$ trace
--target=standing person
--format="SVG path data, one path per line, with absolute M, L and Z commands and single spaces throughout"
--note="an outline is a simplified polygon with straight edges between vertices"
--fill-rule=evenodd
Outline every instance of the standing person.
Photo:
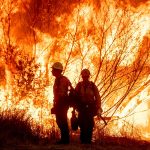
M 56 115 L 56 122 L 60 130 L 61 134 L 61 139 L 55 144 L 69 144 L 69 130 L 67 117 L 67 113 L 69 108 L 68 99 L 68 94 L 69 88 L 73 88 L 72 87 L 71 83 L 68 78 L 62 75 L 63 67 L 61 63 L 59 62 L 57 62 L 53 64 L 52 69 L 52 74 L 55 78 L 55 81 L 53 86 L 54 102 L 54 106 L 51 110 L 51 113 Z
M 94 116 L 99 115 L 101 115 L 102 111 L 101 104 L 101 100 L 99 92 L 97 87 L 93 82 L 89 80 L 90 76 L 90 72 L 88 69 L 84 69 L 81 71 L 82 81 L 78 83 L 75 89 L 79 98 L 78 99 L 77 105 L 78 115 L 78 119 L 80 130 L 80 140 L 82 144 L 90 144 L 92 139 L 92 136 L 94 124 Z

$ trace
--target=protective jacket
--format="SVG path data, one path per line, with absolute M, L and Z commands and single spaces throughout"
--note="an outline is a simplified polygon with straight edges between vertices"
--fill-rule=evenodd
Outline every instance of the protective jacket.
M 71 84 L 71 83 L 68 78 L 62 75 L 60 77 L 56 78 L 54 84 L 53 88 L 54 96 L 54 106 L 62 105 L 63 104 L 67 104 L 68 102 L 68 92 L 71 87 L 72 87 Z
M 100 105 L 101 101 L 100 96 L 98 89 L 95 84 L 91 81 L 89 81 L 85 83 L 83 81 L 78 83 L 75 89 L 77 93 L 78 97 L 78 102 L 77 100 L 78 106 L 78 108 L 80 112 L 85 111 L 89 111 L 90 114 L 95 116 L 97 114 L 97 110 L 101 107 Z

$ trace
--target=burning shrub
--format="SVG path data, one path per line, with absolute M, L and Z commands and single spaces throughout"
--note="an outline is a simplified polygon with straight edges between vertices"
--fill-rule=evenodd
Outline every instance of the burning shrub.
M 141 103 L 148 100 L 149 78 L 149 17 L 148 1 L 135 10 L 130 7 L 135 3 L 127 2 L 120 2 L 111 0 L 105 1 L 78 1 L 74 0 L 58 1 L 43 0 L 15 1 L 1 1 L 0 18 L 0 34 L 1 38 L 0 47 L 0 56 L 4 61 L 6 76 L 6 89 L 0 89 L 4 96 L 1 99 L 1 109 L 15 108 L 19 108 L 28 110 L 28 114 L 32 114 L 33 118 L 41 123 L 44 127 L 47 127 L 47 121 L 45 121 L 50 115 L 49 110 L 50 107 L 48 99 L 52 99 L 52 82 L 46 87 L 46 83 L 49 79 L 49 70 L 48 66 L 54 61 L 61 60 L 64 65 L 64 72 L 71 80 L 75 85 L 80 79 L 80 71 L 84 68 L 89 68 L 91 71 L 91 79 L 95 82 L 99 89 L 102 101 L 102 106 L 104 110 L 104 115 L 110 117 L 117 115 L 122 116 L 126 116 L 132 113 L 137 116 L 137 112 L 148 107 L 146 102 L 145 107 L 141 107 Z M 136 119 L 136 123 L 139 122 L 144 126 L 146 121 L 150 119 L 147 111 L 140 119 Z M 121 3 L 128 7 L 122 7 Z M 36 65 L 40 62 L 41 66 Z M 142 3 L 139 1 L 138 6 Z M 150 124 L 146 124 L 147 128 Z M 136 110 L 134 109 L 140 105 Z
M 9 46 L 8 50 L 7 48 L 8 55 L 6 57 L 6 63 L 7 61 L 8 65 L 13 66 L 10 69 L 11 72 L 14 73 L 14 78 L 17 83 L 17 86 L 24 91 L 27 91 L 32 88 L 32 82 L 35 76 L 37 70 L 39 66 L 35 63 L 35 58 L 29 53 L 25 53 L 24 51 L 18 50 L 19 49 L 13 46 Z

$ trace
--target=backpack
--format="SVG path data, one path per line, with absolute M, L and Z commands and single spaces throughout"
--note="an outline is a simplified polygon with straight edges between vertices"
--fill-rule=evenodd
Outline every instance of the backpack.
M 92 103 L 86 103 L 81 101 L 79 96 L 77 97 L 78 101 L 77 99 L 78 106 L 77 104 L 78 111 L 84 113 L 88 113 L 89 115 L 96 116 L 98 111 L 97 103 L 96 99 L 95 101 L 94 99 Z M 94 90 L 94 86 L 96 85 L 92 82 L 90 82 L 90 83 L 92 87 L 93 92 Z M 80 87 L 81 89 L 81 86 Z

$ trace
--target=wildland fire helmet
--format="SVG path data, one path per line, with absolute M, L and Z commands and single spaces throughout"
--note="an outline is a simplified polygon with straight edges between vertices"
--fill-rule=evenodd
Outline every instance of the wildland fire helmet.
M 56 62 L 52 65 L 52 69 L 57 69 L 62 71 L 63 70 L 63 66 L 60 62 Z
M 90 71 L 88 69 L 84 69 L 81 71 L 81 75 L 84 76 L 90 76 Z

